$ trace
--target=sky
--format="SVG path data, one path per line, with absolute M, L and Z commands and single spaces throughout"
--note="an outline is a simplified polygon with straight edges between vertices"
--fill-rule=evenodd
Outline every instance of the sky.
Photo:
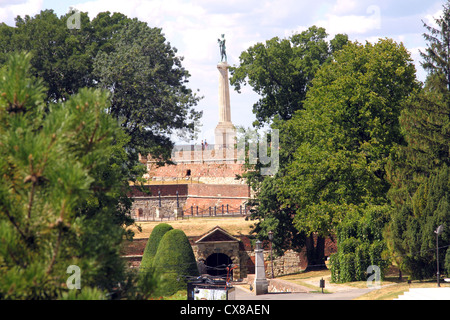
M 426 75 L 421 66 L 420 51 L 427 47 L 423 37 L 424 29 L 422 20 L 431 25 L 441 14 L 445 0 L 268 0 L 230 0 L 222 1 L 200 0 L 129 0 L 125 1 L 103 0 L 80 1 L 75 0 L 0 0 L 0 21 L 12 26 L 16 16 L 33 16 L 46 9 L 53 9 L 58 16 L 64 15 L 71 7 L 89 14 L 92 20 L 100 11 L 120 12 L 132 18 L 136 17 L 150 26 L 161 28 L 168 42 L 178 50 L 178 55 L 184 57 L 183 64 L 190 74 L 188 86 L 203 98 L 195 108 L 204 112 L 200 122 L 198 139 L 190 143 L 198 143 L 202 140 L 214 143 L 214 129 L 218 122 L 218 86 L 219 74 L 216 66 L 220 59 L 220 53 L 217 41 L 221 34 L 225 34 L 228 64 L 238 66 L 240 54 L 254 44 L 268 40 L 274 37 L 286 38 L 295 33 L 301 32 L 314 25 L 325 28 L 331 40 L 336 33 L 346 33 L 351 41 L 366 42 L 375 42 L 380 38 L 390 38 L 398 42 L 402 42 L 409 51 L 416 65 L 418 79 L 423 82 Z M 259 97 L 248 85 L 239 94 L 230 87 L 231 115 L 234 126 L 250 127 L 255 118 L 252 112 L 252 107 Z M 177 143 L 187 143 L 181 138 L 176 138 Z

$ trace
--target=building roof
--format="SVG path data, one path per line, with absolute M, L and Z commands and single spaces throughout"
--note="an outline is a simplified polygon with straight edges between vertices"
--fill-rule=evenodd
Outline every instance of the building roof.
M 212 229 L 200 237 L 195 243 L 218 241 L 222 242 L 226 242 L 233 241 L 231 242 L 236 242 L 240 241 L 225 230 L 218 226 L 217 226 Z

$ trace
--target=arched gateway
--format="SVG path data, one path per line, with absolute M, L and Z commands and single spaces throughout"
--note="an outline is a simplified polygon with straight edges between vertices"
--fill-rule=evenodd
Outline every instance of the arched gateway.
M 201 267 L 202 265 L 200 272 L 206 274 L 217 276 L 227 275 L 227 266 L 233 266 L 234 268 L 230 274 L 234 280 L 235 279 L 242 278 L 241 271 L 241 257 L 239 247 L 239 240 L 220 227 L 217 226 L 196 240 L 193 249 L 196 259 Z

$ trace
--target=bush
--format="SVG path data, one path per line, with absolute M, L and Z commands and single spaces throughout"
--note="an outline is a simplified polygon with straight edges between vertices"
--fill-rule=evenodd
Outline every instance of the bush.
M 159 285 L 156 294 L 162 296 L 167 296 L 172 295 L 178 291 L 187 289 L 187 278 L 199 276 L 197 265 L 193 251 L 188 239 L 182 230 L 173 229 L 165 233 L 160 242 L 152 265 L 159 277 Z
M 153 229 L 151 234 L 148 240 L 145 248 L 140 266 L 140 271 L 143 272 L 149 271 L 152 265 L 152 261 L 157 251 L 160 241 L 165 234 L 167 232 L 173 229 L 173 227 L 166 223 L 160 223 Z
M 381 272 L 381 279 L 383 279 L 386 270 L 390 263 L 389 259 L 384 259 L 383 255 L 387 248 L 386 242 L 382 238 L 382 231 L 386 222 L 385 213 L 385 207 L 372 206 L 357 212 L 352 212 L 346 216 L 337 229 L 338 251 L 331 256 L 331 278 L 332 282 L 339 283 L 367 280 L 367 270 L 370 265 L 375 265 L 379 267 Z

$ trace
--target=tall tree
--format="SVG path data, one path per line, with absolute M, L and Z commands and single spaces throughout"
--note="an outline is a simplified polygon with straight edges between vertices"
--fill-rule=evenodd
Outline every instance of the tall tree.
M 276 117 L 283 120 L 289 120 L 297 110 L 303 109 L 303 102 L 312 79 L 320 66 L 330 59 L 331 54 L 341 49 L 348 41 L 347 35 L 338 35 L 329 43 L 325 40 L 327 36 L 325 29 L 314 26 L 301 33 L 295 34 L 288 38 L 282 39 L 275 37 L 263 43 L 258 43 L 241 53 L 239 66 L 230 68 L 231 74 L 230 82 L 239 93 L 243 85 L 249 84 L 262 98 L 253 105 L 253 112 L 256 116 L 255 126 L 261 126 L 272 121 Z
M 429 43 L 425 51 L 420 53 L 423 59 L 422 65 L 425 70 L 429 72 L 428 82 L 432 82 L 436 86 L 440 87 L 440 89 L 444 88 L 448 91 L 450 91 L 450 27 L 449 23 L 450 19 L 450 5 L 448 1 L 447 3 L 443 5 L 443 13 L 441 17 L 435 19 L 435 22 L 438 28 L 429 25 L 422 21 L 428 33 L 424 33 L 424 39 Z
M 94 63 L 95 74 L 99 81 L 99 86 L 108 90 L 112 93 L 112 101 L 110 111 L 111 115 L 117 119 L 122 127 L 131 137 L 129 152 L 150 153 L 157 155 L 163 154 L 167 159 L 173 146 L 170 137 L 174 130 L 187 128 L 194 132 L 196 122 L 203 113 L 195 111 L 194 107 L 199 100 L 198 96 L 185 86 L 189 75 L 188 71 L 181 66 L 182 58 L 176 56 L 177 50 L 168 43 L 159 28 L 150 28 L 146 23 L 133 19 L 123 28 L 115 34 L 113 39 L 114 49 L 110 53 L 101 51 L 96 57 Z
M 306 244 L 310 250 L 311 264 L 323 265 L 323 238 L 334 234 L 339 223 L 349 210 L 363 212 L 364 209 L 376 205 L 383 206 L 386 202 L 386 194 L 390 186 L 386 178 L 386 163 L 395 143 L 399 140 L 400 125 L 398 119 L 404 101 L 418 85 L 415 79 L 415 68 L 405 47 L 386 38 L 375 44 L 350 43 L 333 55 L 333 59 L 320 67 L 312 82 L 304 103 L 304 110 L 298 110 L 290 120 L 276 123 L 280 129 L 280 157 L 287 160 L 273 178 L 274 192 L 257 195 L 278 206 L 278 212 L 289 212 L 292 222 L 300 234 L 307 235 Z M 258 213 L 270 215 L 270 211 Z M 314 242 L 313 235 L 317 235 L 318 239 Z M 289 154 L 284 154 L 284 147 Z
M 448 3 L 444 5 L 443 15 L 435 20 L 438 29 L 423 23 L 427 31 L 424 35 L 428 45 L 422 56 L 424 60 L 422 64 L 429 73 L 424 87 L 416 91 L 406 103 L 400 119 L 404 141 L 397 146 L 397 152 L 393 154 L 389 166 L 388 175 L 392 186 L 389 193 L 393 205 L 392 216 L 388 237 L 390 247 L 398 257 L 397 261 L 401 270 L 410 272 L 414 278 L 421 278 L 430 277 L 435 271 L 436 260 L 433 254 L 434 242 L 430 242 L 430 237 L 434 236 L 433 230 L 442 224 L 445 230 L 449 228 L 448 213 L 448 168 L 450 164 L 450 75 L 449 71 L 450 61 L 449 53 L 450 41 L 450 8 Z M 448 231 L 443 233 L 441 242 L 444 246 L 449 240 Z M 440 261 L 444 261 L 443 257 L 448 250 L 444 249 Z M 447 254 L 447 265 L 450 265 L 450 254 Z
M 128 185 L 127 176 L 122 173 L 120 154 L 113 149 L 123 149 L 124 134 L 113 118 L 105 112 L 109 106 L 108 93 L 97 89 L 82 89 L 75 95 L 63 102 L 46 104 L 45 91 L 42 81 L 29 75 L 31 55 L 11 55 L 0 75 L 0 231 L 2 245 L 0 247 L 0 299 L 53 299 L 78 296 L 75 292 L 68 293 L 67 281 L 70 275 L 67 270 L 72 265 L 80 268 L 81 297 L 99 299 L 128 283 L 125 266 L 120 254 L 122 240 L 126 234 L 124 227 L 127 222 L 127 203 L 123 202 Z
M 168 43 L 159 28 L 151 28 L 144 23 L 127 17 L 123 14 L 106 12 L 100 13 L 91 21 L 86 13 L 80 12 L 80 29 L 67 29 L 67 20 L 74 12 L 59 17 L 51 10 L 45 10 L 34 16 L 17 17 L 15 29 L 4 24 L 0 25 L 0 65 L 5 63 L 7 53 L 24 51 L 32 53 L 31 68 L 33 75 L 42 79 L 47 89 L 46 102 L 65 100 L 82 88 L 86 87 L 107 88 L 112 92 L 110 113 L 116 118 L 131 137 L 126 149 L 130 159 L 130 167 L 136 164 L 138 151 L 145 155 L 150 152 L 166 161 L 172 148 L 170 137 L 174 130 L 188 128 L 188 132 L 192 133 L 195 121 L 202 115 L 194 109 L 200 98 L 186 87 L 190 75 L 181 65 L 182 57 L 177 56 L 177 50 Z

